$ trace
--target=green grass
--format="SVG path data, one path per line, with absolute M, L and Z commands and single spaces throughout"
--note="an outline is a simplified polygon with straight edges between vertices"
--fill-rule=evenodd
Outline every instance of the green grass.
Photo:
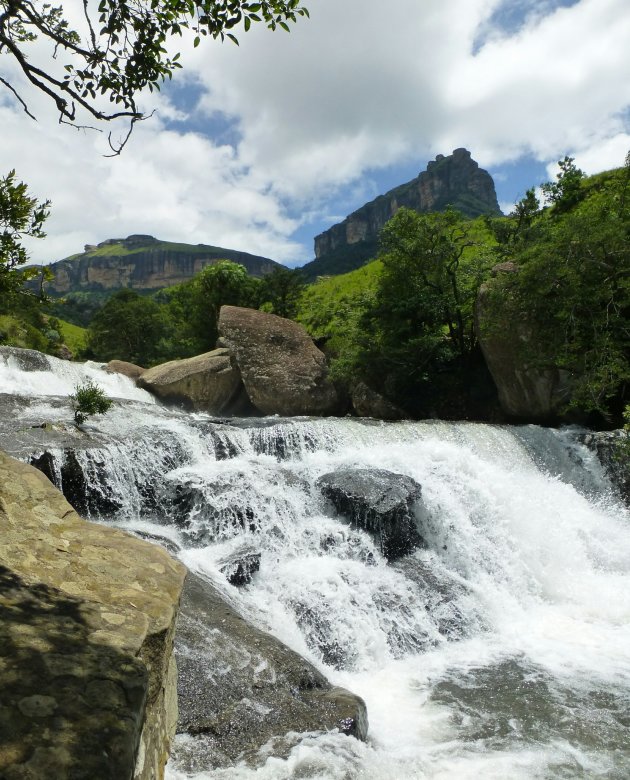
M 64 343 L 67 345 L 74 355 L 82 351 L 85 346 L 87 334 L 87 329 L 63 320 L 59 320 L 61 335 Z
M 0 344 L 27 349 L 33 349 L 41 351 L 45 351 L 47 344 L 47 340 L 41 332 L 37 330 L 34 326 L 16 317 L 9 315 L 0 315 Z

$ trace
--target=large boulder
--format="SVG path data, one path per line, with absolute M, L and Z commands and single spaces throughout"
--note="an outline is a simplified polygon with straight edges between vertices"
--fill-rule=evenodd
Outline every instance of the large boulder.
M 420 503 L 421 486 L 410 477 L 379 469 L 359 469 L 347 468 L 325 474 L 318 479 L 316 485 L 324 496 L 332 502 L 337 512 L 348 517 L 352 524 L 365 530 L 373 536 L 383 555 L 389 560 L 394 560 L 411 552 L 423 543 L 417 528 L 418 520 L 424 510 Z
M 176 668 L 172 651 L 177 609 L 186 569 L 162 549 L 115 529 L 84 522 L 41 472 L 0 452 L 0 642 L 0 776 L 5 780 L 25 780 L 29 778 L 151 780 L 162 777 L 177 719 Z
M 105 369 L 107 373 L 114 373 L 121 374 L 133 380 L 137 380 L 146 370 L 145 368 L 129 362 L 120 360 L 112 360 L 107 363 Z
M 497 265 L 493 270 L 493 278 L 481 286 L 477 298 L 475 312 L 475 327 L 484 358 L 497 388 L 499 401 L 504 412 L 510 417 L 535 422 L 552 422 L 559 417 L 571 394 L 571 375 L 554 364 L 553 356 L 546 355 L 546 346 L 538 335 L 534 323 L 525 318 L 515 319 L 510 306 L 509 296 L 505 295 L 503 285 L 506 275 L 518 274 L 518 267 L 512 261 Z
M 191 358 L 171 361 L 146 370 L 137 378 L 137 385 L 167 402 L 182 403 L 195 410 L 217 414 L 230 413 L 241 406 L 242 385 L 240 372 L 227 349 L 220 348 Z
M 220 311 L 218 327 L 222 344 L 228 347 L 236 358 L 247 394 L 256 408 L 264 414 L 277 414 L 286 416 L 303 415 L 328 415 L 340 412 L 340 399 L 329 377 L 325 356 L 315 345 L 302 326 L 296 323 L 269 313 L 232 306 L 223 306 Z
M 366 706 L 361 698 L 341 688 L 333 687 L 316 668 L 277 639 L 253 626 L 228 605 L 210 582 L 191 573 L 186 582 L 178 624 L 176 647 L 178 669 L 179 731 L 194 735 L 197 739 L 182 741 L 175 750 L 176 766 L 183 769 L 209 770 L 252 757 L 261 747 L 274 754 L 276 747 L 273 738 L 280 738 L 285 743 L 298 740 L 301 733 L 325 730 L 340 731 L 364 740 L 368 729 Z

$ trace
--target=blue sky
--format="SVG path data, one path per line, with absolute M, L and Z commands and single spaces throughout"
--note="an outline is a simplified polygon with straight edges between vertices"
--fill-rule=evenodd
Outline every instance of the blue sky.
M 256 29 L 240 36 L 240 46 L 205 41 L 194 50 L 185 39 L 180 45 L 184 67 L 170 87 L 143 98 L 143 108 L 156 114 L 138 127 L 121 157 L 106 159 L 106 133 L 75 131 L 57 124 L 54 112 L 41 96 L 24 92 L 39 122 L 31 122 L 7 92 L 0 91 L 0 172 L 15 168 L 37 196 L 53 200 L 47 239 L 30 245 L 33 260 L 47 263 L 80 251 L 84 244 L 133 233 L 148 233 L 164 239 L 218 245 L 265 255 L 294 266 L 313 259 L 313 237 L 373 197 L 418 175 L 434 157 L 464 145 L 494 178 L 499 201 L 506 210 L 529 188 L 553 177 L 555 161 L 570 153 L 589 174 L 622 164 L 630 145 L 630 1 L 619 0 L 387 0 L 306 0 L 312 19 L 299 21 L 290 34 Z M 0 75 L 15 77 L 7 60 L 0 57 Z

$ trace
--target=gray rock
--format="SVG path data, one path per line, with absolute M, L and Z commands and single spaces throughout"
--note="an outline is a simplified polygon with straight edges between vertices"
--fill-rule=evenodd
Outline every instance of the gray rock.
M 213 414 L 230 413 L 239 406 L 242 387 L 240 372 L 227 349 L 217 349 L 210 352 L 186 359 L 171 361 L 146 370 L 137 379 L 138 386 L 152 393 L 162 400 L 174 403 L 182 403 L 191 408 Z
M 276 639 L 251 625 L 226 603 L 209 582 L 191 573 L 187 579 L 182 600 L 176 640 L 176 652 L 179 675 L 178 697 L 179 707 L 178 731 L 196 735 L 199 749 L 186 743 L 175 754 L 178 766 L 195 767 L 195 771 L 233 765 L 240 758 L 251 756 L 272 738 L 312 731 L 337 729 L 361 739 L 366 739 L 368 726 L 365 704 L 360 698 L 343 689 L 333 687 L 311 664 Z
M 423 509 L 419 503 L 421 496 L 421 486 L 410 477 L 378 469 L 341 469 L 319 477 L 316 484 L 324 496 L 332 502 L 337 512 L 345 516 L 355 525 L 369 532 L 380 547 L 382 554 L 390 561 L 409 553 L 423 543 L 417 528 L 418 513 Z
M 254 406 L 264 414 L 292 415 L 329 415 L 340 411 L 341 402 L 333 384 L 329 379 L 325 356 L 315 345 L 301 325 L 275 315 L 255 310 L 231 306 L 222 306 L 218 326 L 221 342 L 228 345 L 238 364 L 246 391 Z

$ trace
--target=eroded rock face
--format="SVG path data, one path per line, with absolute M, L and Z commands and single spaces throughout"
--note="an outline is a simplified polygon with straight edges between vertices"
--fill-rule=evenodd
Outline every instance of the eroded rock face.
M 195 410 L 218 414 L 230 413 L 242 407 L 242 387 L 240 371 L 230 355 L 229 349 L 220 348 L 191 358 L 171 361 L 146 370 L 137 379 L 138 386 L 152 393 L 162 400 L 174 403 L 182 403 Z
M 276 639 L 251 625 L 229 606 L 208 581 L 190 573 L 185 586 L 178 625 L 176 650 L 179 673 L 179 731 L 195 735 L 198 740 L 184 742 L 177 748 L 175 756 L 179 767 L 195 766 L 196 771 L 232 765 L 239 759 L 251 756 L 275 736 L 298 740 L 301 732 L 337 729 L 361 739 L 366 739 L 368 727 L 365 704 L 360 698 L 344 689 L 334 687 L 307 661 Z
M 378 469 L 341 469 L 319 477 L 316 484 L 324 496 L 332 502 L 337 512 L 347 517 L 355 525 L 369 532 L 380 547 L 382 554 L 389 560 L 394 560 L 409 553 L 422 544 L 422 539 L 417 529 L 418 515 L 420 511 L 421 486 L 410 477 Z
M 516 320 L 499 292 L 501 279 L 506 274 L 518 274 L 518 268 L 514 263 L 506 262 L 493 268 L 495 278 L 482 285 L 479 291 L 475 311 L 475 328 L 486 363 L 496 385 L 500 404 L 504 412 L 511 417 L 534 422 L 551 422 L 556 420 L 570 397 L 572 384 L 570 373 L 554 365 L 552 356 L 546 358 L 545 351 L 546 345 L 538 338 L 534 324 L 524 319 Z
M 0 452 L 0 526 L 3 534 L 0 549 L 0 776 L 5 780 L 32 778 L 76 779 L 111 778 L 150 780 L 162 777 L 176 720 L 176 672 L 172 652 L 177 607 L 186 570 L 161 549 L 115 529 L 84 522 L 41 472 Z
M 328 415 L 337 413 L 340 409 L 340 400 L 332 383 L 329 379 L 325 356 L 315 345 L 301 325 L 275 315 L 251 309 L 223 305 L 220 311 L 218 327 L 222 344 L 229 348 L 237 362 L 247 394 L 256 408 L 266 415 L 278 414 L 287 416 L 302 415 Z
M 51 368 L 47 356 L 37 350 L 19 348 L 6 346 L 0 346 L 0 356 L 6 361 L 14 361 L 17 366 L 22 370 L 27 371 L 47 371 Z

